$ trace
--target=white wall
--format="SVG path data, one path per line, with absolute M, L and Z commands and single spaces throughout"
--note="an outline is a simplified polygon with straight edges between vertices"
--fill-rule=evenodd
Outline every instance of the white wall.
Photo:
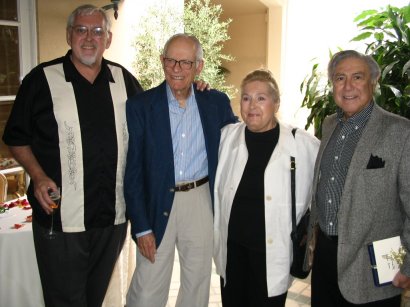
M 364 53 L 366 46 L 363 42 L 348 42 L 359 33 L 356 23 L 352 20 L 364 10 L 384 8 L 389 4 L 393 6 L 402 7 L 409 4 L 409 0 L 346 0 L 342 1 L 330 0 L 288 0 L 287 5 L 286 18 L 284 27 L 282 51 L 282 76 L 281 80 L 282 89 L 280 116 L 283 120 L 303 128 L 306 122 L 306 118 L 310 111 L 300 109 L 302 95 L 299 90 L 301 83 L 306 75 L 310 73 L 313 57 L 321 61 L 324 71 L 329 60 L 329 49 L 336 53 L 337 47 L 355 49 Z

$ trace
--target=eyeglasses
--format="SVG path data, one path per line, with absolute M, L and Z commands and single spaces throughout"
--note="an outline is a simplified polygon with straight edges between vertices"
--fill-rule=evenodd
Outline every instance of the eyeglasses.
M 195 62 L 194 61 L 184 60 L 178 60 L 180 61 L 170 58 L 164 58 L 164 63 L 165 67 L 169 68 L 173 68 L 177 65 L 175 64 L 179 64 L 179 67 L 184 70 L 190 70 Z
M 85 36 L 87 36 L 89 32 L 93 38 L 101 38 L 107 32 L 101 27 L 99 27 L 89 28 L 85 26 L 77 25 L 78 26 L 73 26 L 72 28 L 76 34 L 77 35 L 82 37 Z

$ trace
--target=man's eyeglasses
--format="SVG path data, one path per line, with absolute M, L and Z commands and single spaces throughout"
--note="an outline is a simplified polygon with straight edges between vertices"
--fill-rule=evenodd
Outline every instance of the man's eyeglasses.
M 165 56 L 164 61 L 164 63 L 165 67 L 169 68 L 173 68 L 177 65 L 175 64 L 179 64 L 179 67 L 184 70 L 190 70 L 195 62 L 194 61 L 184 60 L 178 60 L 180 61 L 170 58 L 166 58 Z
M 93 38 L 99 38 L 103 37 L 106 32 L 102 27 L 99 27 L 89 28 L 85 26 L 77 25 L 78 26 L 73 26 L 72 28 L 76 35 L 81 36 L 81 37 L 86 36 L 87 36 L 89 32 Z

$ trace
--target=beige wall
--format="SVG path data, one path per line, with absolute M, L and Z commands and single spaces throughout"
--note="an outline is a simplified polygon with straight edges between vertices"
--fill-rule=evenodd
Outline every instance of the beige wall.
M 283 12 L 283 7 L 279 6 L 270 6 L 268 13 L 268 29 L 266 38 L 267 44 L 267 68 L 271 70 L 274 76 L 280 87 L 282 82 L 281 77 L 282 77 L 281 73 L 282 45 L 282 34 Z
M 241 80 L 250 71 L 262 67 L 266 67 L 272 70 L 278 79 L 280 71 L 280 47 L 277 43 L 277 35 L 281 33 L 280 22 L 276 11 L 267 13 L 262 13 L 230 15 L 228 11 L 224 11 L 223 20 L 229 18 L 233 19 L 229 29 L 230 40 L 226 42 L 224 52 L 235 56 L 235 61 L 222 64 L 231 72 L 227 79 L 228 84 L 232 84 L 239 90 Z M 38 52 L 40 62 L 47 61 L 64 55 L 69 47 L 66 42 L 65 31 L 67 17 L 76 6 L 89 3 L 98 6 L 108 5 L 110 0 L 60 0 L 56 1 L 44 0 L 37 0 Z M 129 51 L 125 51 L 125 47 L 130 44 L 130 40 L 123 29 L 132 28 L 122 24 L 129 21 L 122 9 L 129 10 L 125 5 L 130 5 L 128 0 L 120 3 L 119 20 L 113 20 L 113 41 L 110 49 L 106 52 L 105 57 L 120 63 L 132 71 L 131 67 Z M 239 115 L 239 91 L 232 104 L 235 114 Z M 112 18 L 113 11 L 109 13 Z M 124 34 L 119 37 L 118 33 Z
M 67 19 L 68 15 L 78 6 L 84 4 L 92 4 L 97 6 L 101 6 L 111 3 L 107 0 L 78 0 L 74 1 L 70 0 L 60 0 L 56 1 L 44 0 L 37 0 L 37 16 L 38 38 L 38 49 L 39 63 L 46 61 L 65 55 L 69 47 L 66 42 L 66 36 L 65 32 Z
M 282 82 L 282 34 L 284 19 L 285 0 L 257 0 L 266 7 L 266 13 L 250 13 L 230 14 L 229 9 L 225 10 L 222 19 L 232 18 L 228 31 L 231 39 L 225 43 L 224 52 L 235 57 L 235 62 L 223 63 L 231 72 L 227 79 L 228 83 L 234 85 L 239 91 L 241 81 L 247 73 L 255 69 L 264 68 L 271 70 L 280 87 Z M 239 114 L 240 91 L 237 95 L 232 101 L 232 106 L 236 114 Z M 230 2 L 230 0 L 213 0 L 223 5 L 224 1 Z
M 266 67 L 267 61 L 267 54 L 266 56 L 267 47 L 266 43 L 267 29 L 266 14 L 253 14 L 251 15 L 240 15 L 234 16 L 226 15 L 222 16 L 222 19 L 232 18 L 232 21 L 228 30 L 231 39 L 226 42 L 224 49 L 224 53 L 230 54 L 235 57 L 235 61 L 222 64 L 230 71 L 230 73 L 226 83 L 234 85 L 239 91 L 241 81 L 247 73 L 257 68 Z M 239 115 L 239 98 L 240 92 L 236 96 L 232 101 L 232 106 L 234 110 L 235 114 Z

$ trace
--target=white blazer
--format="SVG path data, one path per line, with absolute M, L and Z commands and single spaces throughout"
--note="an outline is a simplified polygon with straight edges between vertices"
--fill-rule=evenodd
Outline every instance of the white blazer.
M 296 165 L 296 200 L 297 222 L 307 209 L 310 201 L 314 166 L 319 146 L 319 140 L 302 129 L 298 129 L 294 138 L 291 131 L 292 127 L 278 123 L 280 127 L 279 139 L 266 168 L 264 177 L 265 205 L 266 257 L 268 296 L 277 296 L 287 291 L 293 280 L 289 273 L 292 257 L 292 247 L 290 235 L 291 231 L 291 196 L 290 173 L 290 156 L 295 157 Z M 214 259 L 217 273 L 226 280 L 227 245 L 228 227 L 232 204 L 248 158 L 248 153 L 245 141 L 245 123 L 237 123 L 225 126 L 222 130 L 221 140 L 219 150 L 219 158 L 216 176 L 214 195 L 215 199 L 214 208 L 215 212 L 214 219 Z

